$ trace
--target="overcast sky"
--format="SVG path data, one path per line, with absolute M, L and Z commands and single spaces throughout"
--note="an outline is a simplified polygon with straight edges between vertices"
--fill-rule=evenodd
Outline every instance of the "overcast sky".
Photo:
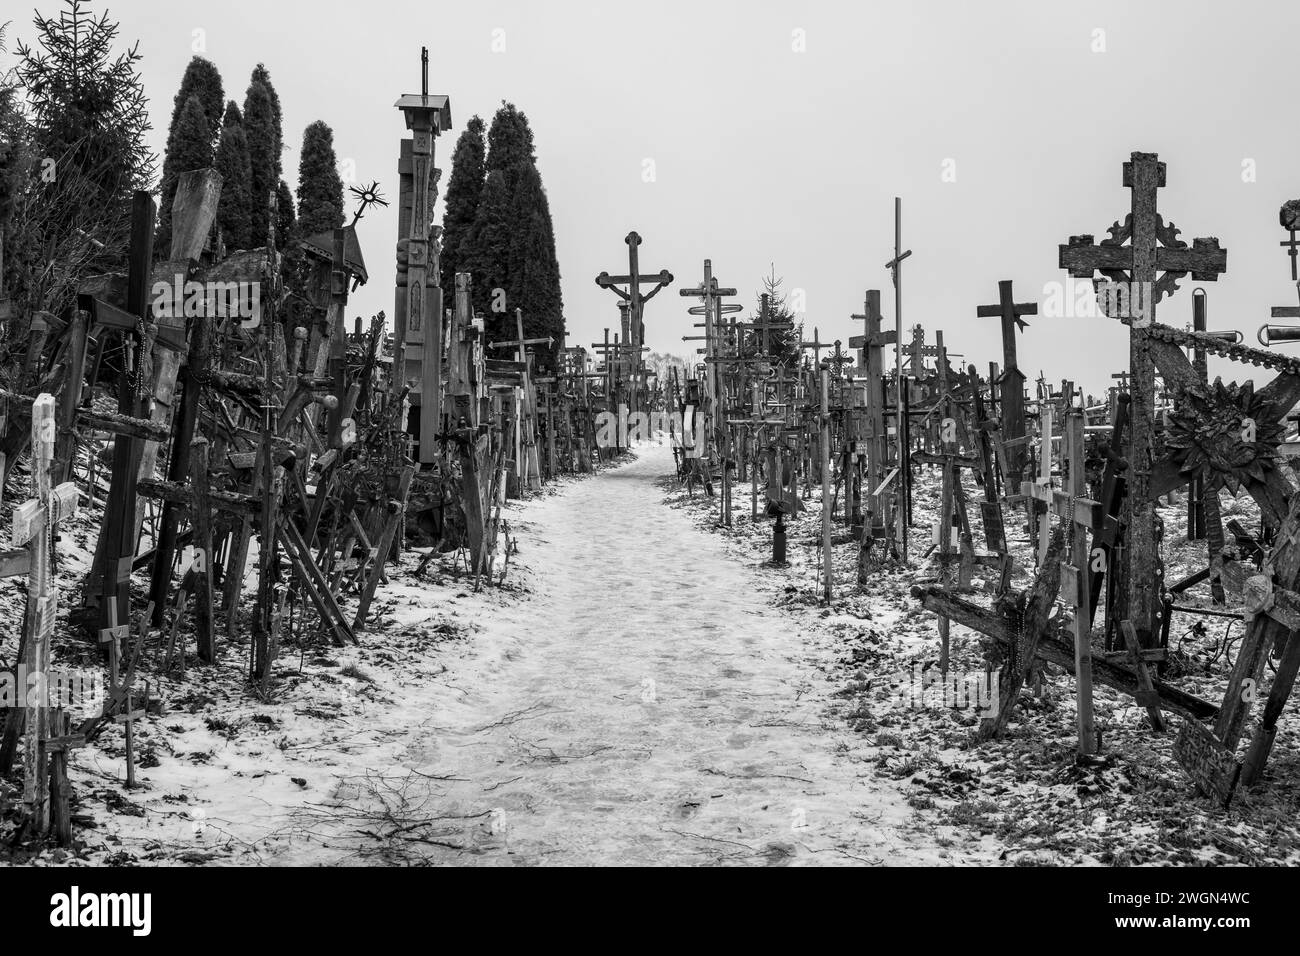
M 944 329 L 949 348 L 984 368 L 1001 357 L 996 320 L 975 318 L 975 306 L 996 301 L 998 279 L 1014 279 L 1017 300 L 1041 301 L 1045 284 L 1066 278 L 1057 267 L 1057 245 L 1082 232 L 1099 236 L 1130 207 L 1120 168 L 1132 150 L 1157 151 L 1169 170 L 1159 209 L 1190 238 L 1217 235 L 1228 252 L 1228 274 L 1209 288 L 1210 328 L 1240 328 L 1252 343 L 1271 305 L 1297 305 L 1276 213 L 1282 201 L 1300 196 L 1295 104 L 1300 3 L 1185 0 L 1072 3 L 1044 2 L 678 2 L 401 2 L 118 0 L 110 6 L 127 40 L 139 39 L 160 151 L 175 89 L 196 45 L 219 66 L 230 97 L 241 100 L 253 64 L 266 62 L 284 106 L 287 180 L 296 187 L 298 142 L 307 123 L 322 118 L 334 128 L 337 154 L 395 198 L 402 118 L 392 105 L 400 94 L 419 91 L 420 45 L 431 51 L 431 92 L 449 94 L 454 126 L 436 145 L 445 185 L 456 135 L 474 112 L 488 118 L 504 98 L 529 116 L 554 219 L 571 344 L 591 344 L 618 321 L 615 296 L 594 285 L 596 273 L 626 271 L 626 232 L 639 230 L 644 271 L 671 270 L 677 283 L 646 308 L 648 345 L 686 355 L 691 319 L 677 290 L 699 284 L 704 257 L 749 306 L 772 262 L 788 290 L 804 290 L 807 322 L 827 340 L 855 335 L 865 289 L 880 288 L 890 323 L 894 304 L 884 263 L 893 255 L 893 196 L 903 198 L 905 323 Z M 1038 318 L 1021 339 L 1022 368 L 1098 389 L 1126 362 L 1126 332 L 1111 318 Z M 349 315 L 392 312 L 396 210 L 368 214 L 360 230 L 372 281 L 352 298 Z M 1191 320 L 1191 281 L 1159 309 L 1160 320 L 1180 327 Z M 1212 370 L 1243 379 L 1258 370 L 1217 363 Z M 19 18 L 12 35 L 31 39 L 29 19 Z

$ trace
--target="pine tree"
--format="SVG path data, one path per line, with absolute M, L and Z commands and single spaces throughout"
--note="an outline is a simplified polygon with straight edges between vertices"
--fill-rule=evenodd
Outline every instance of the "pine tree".
M 191 121 L 184 135 L 190 142 L 182 143 L 178 141 L 185 111 L 191 98 L 197 98 L 204 118 L 209 147 L 214 144 L 222 128 L 225 102 L 223 84 L 219 71 L 212 62 L 196 55 L 188 65 L 174 100 L 164 161 L 159 203 L 159 223 L 154 252 L 165 257 L 170 243 L 172 207 L 180 174 L 199 167 L 178 165 L 179 157 L 193 155 L 194 140 L 198 138 L 198 127 Z
M 295 205 L 293 194 L 287 183 L 282 178 L 278 185 L 276 194 L 277 200 L 276 245 L 278 250 L 284 250 L 296 238 L 297 232 Z
M 339 228 L 343 225 L 343 184 L 338 172 L 332 130 L 323 121 L 316 121 L 305 129 L 300 159 L 297 213 L 299 234 L 306 238 L 322 232 Z
M 25 181 L 7 214 L 5 262 L 9 293 L 19 304 L 20 315 L 39 309 L 65 315 L 84 276 L 123 267 L 127 254 L 133 193 L 155 186 L 156 159 L 148 145 L 148 103 L 138 71 L 140 56 L 135 46 L 114 53 L 120 27 L 104 13 L 97 18 L 86 12 L 79 0 L 67 0 L 56 17 L 36 16 L 33 45 L 17 42 L 18 61 L 13 74 L 25 93 L 26 102 L 9 117 L 1 150 Z M 8 331 L 9 342 L 20 342 L 24 335 L 15 323 Z
M 798 344 L 802 339 L 802 324 L 787 303 L 787 297 L 782 288 L 783 279 L 773 273 L 762 279 L 763 289 L 757 296 L 757 304 L 748 321 L 757 322 L 762 318 L 762 294 L 768 295 L 768 309 L 766 319 L 768 323 L 791 323 L 794 327 L 790 329 L 768 329 L 768 358 L 791 367 L 798 363 L 800 350 Z M 762 335 L 761 330 L 755 338 L 755 342 L 742 352 L 747 357 L 762 357 Z
M 227 249 L 234 250 L 253 248 L 251 194 L 250 184 L 251 168 L 247 139 L 243 127 L 241 114 L 236 103 L 231 100 L 227 107 L 216 155 L 216 167 L 223 177 L 223 185 L 217 220 Z
M 265 83 L 257 79 L 257 73 L 247 90 L 243 106 L 243 123 L 248 144 L 250 161 L 251 241 L 255 247 L 265 245 L 268 234 L 269 198 L 279 181 L 282 139 L 278 126 L 278 107 L 274 93 Z
M 484 122 L 476 114 L 469 121 L 459 137 L 453 154 L 452 169 L 447 188 L 443 221 L 442 252 L 440 274 L 445 300 L 450 303 L 454 294 L 454 274 L 462 269 L 460 255 L 461 245 L 474 224 L 485 180 L 485 155 Z
M 510 200 L 504 173 L 495 169 L 487 174 L 474 223 L 462 242 L 458 254 L 462 270 L 472 272 L 474 281 L 472 301 L 474 309 L 489 316 L 489 341 L 507 338 L 508 334 L 500 334 L 505 327 L 502 313 L 493 313 L 491 306 L 500 299 L 493 294 L 495 289 L 509 290 L 508 262 L 511 236 L 510 219 Z M 506 310 L 512 309 L 507 297 Z

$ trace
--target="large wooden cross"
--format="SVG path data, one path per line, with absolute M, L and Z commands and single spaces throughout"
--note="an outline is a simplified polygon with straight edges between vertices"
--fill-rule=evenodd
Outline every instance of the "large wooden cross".
M 702 283 L 697 288 L 678 290 L 682 297 L 701 299 L 702 304 L 698 309 L 702 312 L 705 322 L 705 357 L 707 361 L 718 356 L 718 343 L 723 305 L 721 298 L 737 296 L 737 288 L 721 287 L 713 274 L 711 260 L 705 259 L 704 272 Z M 721 410 L 723 402 L 720 377 L 712 368 L 710 372 L 709 405 L 705 413 L 713 418 L 715 431 L 722 417 Z
M 14 549 L 25 548 L 29 554 L 28 595 L 22 635 L 22 660 L 28 674 L 48 675 L 50 668 L 50 645 L 58 602 L 58 591 L 52 580 L 50 560 L 54 527 L 77 512 L 78 490 L 72 481 L 51 489 L 50 473 L 55 444 L 55 398 L 43 393 L 33 404 L 31 432 L 33 498 L 15 508 L 12 518 L 11 544 Z M 28 822 L 39 833 L 44 833 L 49 823 L 49 799 L 45 741 L 51 734 L 48 701 L 43 695 L 31 709 L 27 725 L 24 796 Z
M 1044 503 L 1050 512 L 1067 522 L 1070 545 L 1069 559 L 1061 563 L 1061 580 L 1065 604 L 1073 609 L 1074 656 L 1077 694 L 1077 744 L 1080 755 L 1091 755 L 1097 751 L 1092 702 L 1091 624 L 1089 617 L 1089 577 L 1090 553 L 1086 536 L 1089 530 L 1095 535 L 1104 530 L 1107 521 L 1103 504 L 1085 497 L 1084 450 L 1084 427 L 1082 410 L 1073 409 L 1067 414 L 1062 436 L 1062 461 L 1066 470 L 1067 491 L 1054 490 L 1049 484 L 1026 481 L 1022 486 L 1024 495 Z M 1050 473 L 1050 405 L 1046 409 L 1043 458 Z M 1041 544 L 1046 545 L 1050 530 L 1044 516 L 1044 527 L 1040 533 Z
M 1019 488 L 1024 477 L 1026 449 L 1025 441 L 1024 382 L 1025 378 L 1018 365 L 1016 338 L 1017 325 L 1021 331 L 1028 327 L 1022 316 L 1038 314 L 1037 303 L 1015 303 L 1011 280 L 1001 280 L 999 284 L 999 300 L 998 304 L 978 306 L 977 317 L 1000 317 L 1004 360 L 1000 386 L 1003 442 L 1007 449 L 1006 457 L 1008 473 L 1005 478 L 1007 488 Z
M 628 307 L 628 330 L 630 334 L 629 344 L 638 349 L 644 344 L 644 331 L 643 312 L 645 303 L 674 281 L 673 275 L 668 270 L 662 270 L 656 275 L 644 276 L 640 273 L 638 248 L 643 241 L 637 232 L 632 231 L 624 239 L 629 248 L 629 272 L 625 275 L 612 276 L 607 272 L 600 273 L 595 280 L 599 287 L 613 291 Z M 653 286 L 649 292 L 642 292 L 641 286 L 649 284 Z M 618 287 L 623 284 L 627 289 Z
M 1073 277 L 1091 279 L 1098 272 L 1113 282 L 1128 283 L 1130 304 L 1140 295 L 1143 305 L 1131 319 L 1130 360 L 1132 406 L 1128 461 L 1130 468 L 1126 516 L 1128 553 L 1126 594 L 1128 619 L 1132 620 L 1143 647 L 1151 647 L 1157 595 L 1150 585 L 1157 560 L 1155 530 L 1155 503 L 1149 492 L 1154 461 L 1153 442 L 1155 371 L 1149 331 L 1159 300 L 1177 290 L 1177 282 L 1190 272 L 1194 281 L 1214 281 L 1226 271 L 1226 251 L 1220 248 L 1217 238 L 1196 238 L 1191 247 L 1178 238 L 1179 230 L 1157 212 L 1157 190 L 1166 184 L 1166 168 L 1154 153 L 1134 152 L 1123 166 L 1123 185 L 1131 190 L 1131 209 L 1124 222 L 1111 225 L 1109 238 L 1095 244 L 1092 235 L 1073 236 L 1059 248 L 1059 265 Z

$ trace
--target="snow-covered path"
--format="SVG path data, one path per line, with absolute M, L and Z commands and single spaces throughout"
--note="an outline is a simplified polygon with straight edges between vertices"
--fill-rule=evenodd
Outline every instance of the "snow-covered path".
M 824 718 L 826 684 L 802 660 L 801 639 L 754 588 L 752 576 L 719 539 L 696 529 L 685 515 L 664 506 L 656 480 L 673 469 L 668 446 L 646 446 L 639 460 L 528 506 L 522 559 L 537 572 L 533 599 L 500 613 L 473 639 L 483 646 L 454 666 L 435 713 L 410 734 L 396 760 L 428 781 L 429 799 L 419 798 L 420 813 L 445 819 L 445 844 L 427 859 L 502 864 L 610 864 L 934 862 L 937 846 L 904 827 L 910 812 L 894 787 L 873 781 L 870 769 L 833 752 L 840 729 Z

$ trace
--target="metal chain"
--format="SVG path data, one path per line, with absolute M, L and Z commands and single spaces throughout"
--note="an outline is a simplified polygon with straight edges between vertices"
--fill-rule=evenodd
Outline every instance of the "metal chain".
M 1153 323 L 1145 329 L 1152 337 L 1178 346 L 1197 350 L 1227 358 L 1232 361 L 1264 367 L 1291 374 L 1300 375 L 1300 359 L 1240 344 L 1228 342 L 1207 334 L 1176 329 L 1162 324 Z M 1123 324 L 1132 326 L 1132 318 L 1120 318 Z

